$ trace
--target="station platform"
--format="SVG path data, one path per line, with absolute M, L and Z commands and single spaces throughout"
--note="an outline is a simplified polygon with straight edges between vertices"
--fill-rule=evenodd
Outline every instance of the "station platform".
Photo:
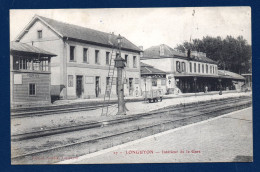
M 99 97 L 101 98 L 84 99 L 80 99 L 66 100 L 58 100 L 53 103 L 52 106 L 61 105 L 75 104 L 80 103 L 87 103 L 85 104 L 92 103 L 101 103 L 104 101 L 104 97 Z M 219 91 L 209 91 L 211 92 L 203 93 L 205 92 L 191 93 L 183 93 L 175 94 L 163 95 L 164 100 L 165 99 L 168 99 L 182 97 L 200 96 L 211 95 L 215 95 L 219 94 Z M 136 97 L 137 96 L 128 96 L 124 98 L 126 99 L 125 100 L 130 102 L 133 101 L 140 101 L 144 100 L 144 97 L 140 96 Z M 223 91 L 223 94 L 230 93 L 239 93 L 239 91 L 234 90 L 230 90 L 228 91 Z M 109 100 L 113 101 L 117 101 L 117 97 L 113 97 Z M 106 99 L 107 101 L 107 98 Z
M 57 164 L 97 164 L 120 163 L 166 163 L 189 162 L 252 162 L 253 160 L 252 120 L 252 107 L 234 112 L 204 121 L 178 128 L 130 142 L 104 150 L 81 156 L 75 159 L 60 162 Z

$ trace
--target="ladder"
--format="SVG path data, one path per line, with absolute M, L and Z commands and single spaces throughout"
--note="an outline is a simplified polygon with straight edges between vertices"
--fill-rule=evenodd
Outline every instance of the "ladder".
M 116 55 L 116 50 L 115 52 L 113 48 L 112 51 L 109 62 L 109 64 L 108 76 L 106 79 L 106 89 L 105 91 L 103 104 L 102 109 L 101 116 L 107 116 L 108 114 L 108 109 L 110 104 L 109 104 L 111 96 L 111 92 L 114 78 L 114 73 L 115 69 L 114 64 L 115 66 L 115 60 L 114 62 Z M 107 79 L 108 77 L 108 82 L 107 84 Z

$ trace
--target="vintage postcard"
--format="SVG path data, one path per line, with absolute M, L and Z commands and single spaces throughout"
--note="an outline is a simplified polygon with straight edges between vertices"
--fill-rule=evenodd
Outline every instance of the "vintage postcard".
M 220 162 L 253 162 L 252 107 L 252 64 L 251 7 L 184 7 L 182 8 L 115 8 L 93 9 L 16 9 L 10 10 L 10 51 L 11 161 L 12 165 L 27 164 L 96 164 L 141 163 Z

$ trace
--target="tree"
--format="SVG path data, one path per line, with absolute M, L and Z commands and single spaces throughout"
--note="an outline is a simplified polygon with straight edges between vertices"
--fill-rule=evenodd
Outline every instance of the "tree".
M 227 36 L 225 39 L 221 39 L 221 37 L 213 37 L 207 36 L 200 39 L 193 39 L 192 42 L 187 42 L 187 41 L 180 45 L 177 45 L 176 49 L 177 49 L 182 52 L 184 52 L 189 49 L 193 51 L 197 51 L 206 53 L 208 58 L 209 58 L 217 62 L 220 69 L 224 70 L 223 69 L 231 71 L 239 74 L 246 73 L 250 72 L 251 68 L 251 63 L 252 51 L 251 46 L 247 42 L 242 36 L 237 36 L 239 37 L 235 38 L 231 36 Z

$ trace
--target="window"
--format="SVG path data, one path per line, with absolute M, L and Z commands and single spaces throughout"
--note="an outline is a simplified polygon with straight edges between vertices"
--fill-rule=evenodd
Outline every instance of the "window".
M 129 66 L 128 59 L 128 55 L 125 55 L 125 61 L 127 68 Z
M 204 64 L 202 64 L 202 73 L 204 73 Z
M 98 64 L 99 64 L 99 50 L 95 50 L 95 63 Z
M 196 63 L 194 63 L 194 72 L 196 72 Z
M 110 52 L 106 52 L 106 65 L 109 65 L 110 61 L 109 60 Z
M 214 66 L 212 66 L 213 74 L 215 73 L 214 68 Z
M 75 59 L 75 46 L 70 46 L 70 61 L 74 61 Z
M 165 78 L 161 78 L 161 85 L 164 86 L 166 85 L 166 79 Z
M 68 87 L 73 87 L 73 75 L 68 75 Z
M 83 62 L 88 63 L 88 49 L 87 48 L 83 48 Z
M 198 73 L 200 73 L 200 64 L 198 64 Z
M 176 68 L 177 72 L 181 72 L 181 68 L 180 63 L 179 61 L 176 61 Z
M 190 73 L 192 73 L 192 63 L 190 61 Z
M 185 72 L 186 70 L 185 62 L 182 62 L 182 72 Z
M 135 84 L 139 84 L 139 78 L 135 78 Z
M 42 37 L 42 30 L 39 30 L 37 31 L 38 35 L 38 39 L 41 39 Z
M 157 78 L 153 78 L 152 81 L 152 86 L 157 86 Z
M 106 85 L 108 86 L 110 81 L 110 77 L 106 77 Z
M 210 66 L 210 75 L 212 72 L 212 66 Z
M 133 67 L 136 68 L 137 66 L 137 60 L 136 56 L 133 56 Z
M 29 86 L 29 95 L 32 96 L 36 95 L 36 84 L 34 83 L 30 83 Z
M 206 73 L 208 73 L 208 65 L 206 65 Z

